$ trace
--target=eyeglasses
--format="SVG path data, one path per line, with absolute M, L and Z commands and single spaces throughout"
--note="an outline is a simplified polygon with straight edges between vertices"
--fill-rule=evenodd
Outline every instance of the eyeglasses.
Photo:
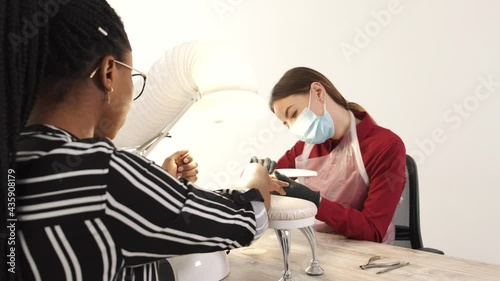
M 137 100 L 142 94 L 144 90 L 146 82 L 147 77 L 146 74 L 136 69 L 129 65 L 124 63 L 117 60 L 115 60 L 116 63 L 130 69 L 131 70 L 136 72 L 138 73 L 132 73 L 132 79 L 134 87 L 134 96 L 133 100 Z M 99 66 L 91 73 L 89 78 L 93 78 L 100 66 Z

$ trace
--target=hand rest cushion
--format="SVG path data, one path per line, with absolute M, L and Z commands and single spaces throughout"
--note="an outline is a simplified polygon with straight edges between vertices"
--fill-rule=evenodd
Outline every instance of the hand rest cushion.
M 314 218 L 317 212 L 317 209 L 314 203 L 306 200 L 295 198 L 276 195 L 271 195 L 271 207 L 268 213 L 269 221 L 269 227 L 274 228 L 298 228 L 312 225 L 314 222 Z

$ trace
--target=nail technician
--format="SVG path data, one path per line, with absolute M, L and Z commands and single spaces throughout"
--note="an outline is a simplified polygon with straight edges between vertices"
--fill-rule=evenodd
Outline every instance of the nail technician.
M 323 232 L 335 232 L 354 239 L 389 243 L 394 240 L 395 232 L 393 217 L 406 181 L 405 170 L 405 147 L 401 139 L 393 132 L 376 124 L 365 110 L 357 104 L 348 102 L 325 76 L 317 71 L 306 67 L 299 67 L 288 70 L 273 88 L 270 100 L 270 107 L 275 114 L 300 140 L 278 160 L 276 168 L 292 168 L 314 170 L 319 174 L 315 177 L 299 178 L 299 183 L 277 172 L 277 178 L 290 183 L 290 187 L 284 188 L 288 196 L 301 197 L 315 202 L 318 207 L 316 230 Z

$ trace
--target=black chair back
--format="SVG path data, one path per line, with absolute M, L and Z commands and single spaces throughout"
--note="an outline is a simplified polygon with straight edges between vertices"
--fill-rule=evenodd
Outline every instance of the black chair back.
M 406 175 L 407 179 L 403 193 L 403 200 L 398 207 L 395 214 L 396 226 L 396 230 L 395 241 L 410 241 L 411 248 L 435 253 L 444 254 L 441 250 L 423 247 L 420 226 L 419 203 L 419 191 L 418 172 L 416 162 L 410 155 L 406 155 Z
M 418 249 L 423 247 L 420 228 L 419 205 L 419 192 L 418 173 L 415 160 L 410 156 L 406 154 L 406 175 L 407 179 L 403 193 L 403 202 L 398 206 L 397 217 L 401 219 L 395 223 L 401 223 L 396 225 L 396 241 L 409 241 L 412 249 Z

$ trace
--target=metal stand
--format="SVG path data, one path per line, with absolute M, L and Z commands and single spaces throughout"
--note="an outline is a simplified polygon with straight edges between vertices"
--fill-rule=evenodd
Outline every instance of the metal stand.
M 291 238 L 291 233 L 289 229 L 275 229 L 275 232 L 279 241 L 282 251 L 284 263 L 284 268 L 283 272 L 282 277 L 279 281 L 293 281 L 291 272 L 289 268 L 289 257 Z
M 321 275 L 325 272 L 324 271 L 320 266 L 316 256 L 316 239 L 314 231 L 311 225 L 307 227 L 301 228 L 300 227 L 300 231 L 305 235 L 309 242 L 311 247 L 312 255 L 312 259 L 310 263 L 310 266 L 304 271 L 309 275 L 316 276 Z

